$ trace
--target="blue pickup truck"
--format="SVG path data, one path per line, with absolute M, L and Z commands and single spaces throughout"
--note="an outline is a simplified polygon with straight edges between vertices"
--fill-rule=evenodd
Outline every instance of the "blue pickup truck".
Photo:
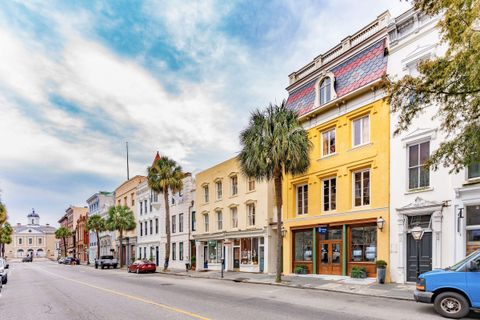
M 439 270 L 434 270 L 420 275 L 417 281 L 414 297 L 417 302 L 428 303 L 433 303 L 435 311 L 444 317 L 458 319 L 466 316 L 472 310 L 480 310 L 480 249 L 469 255 L 463 260 L 448 268 Z

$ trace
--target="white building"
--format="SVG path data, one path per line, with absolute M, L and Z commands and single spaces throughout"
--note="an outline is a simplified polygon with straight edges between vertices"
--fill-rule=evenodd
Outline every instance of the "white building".
M 89 231 L 89 262 L 93 263 L 97 256 L 97 249 L 98 251 L 97 241 L 101 242 L 100 243 L 100 255 L 108 255 L 112 254 L 115 247 L 115 232 L 111 231 L 104 231 L 99 234 L 100 239 L 98 240 L 94 231 Z M 111 192 L 101 191 L 96 193 L 87 199 L 88 208 L 89 212 L 89 218 L 93 215 L 99 215 L 106 220 L 108 217 L 108 211 L 110 207 L 114 205 L 114 194 Z
M 422 165 L 431 153 L 439 147 L 440 143 L 446 139 L 445 134 L 439 130 L 439 121 L 432 118 L 438 111 L 437 106 L 429 106 L 412 124 L 408 130 L 396 136 L 392 135 L 398 123 L 398 114 L 391 115 L 390 175 L 390 193 L 391 281 L 396 282 L 415 281 L 417 274 L 417 248 L 419 248 L 420 272 L 449 266 L 480 245 L 480 175 L 478 164 L 456 174 L 450 173 L 450 169 L 441 167 L 436 171 L 423 169 Z M 389 26 L 389 49 L 388 72 L 389 76 L 397 79 L 407 74 L 418 75 L 417 66 L 419 61 L 442 55 L 446 49 L 446 45 L 441 43 L 437 24 L 440 17 L 430 17 L 417 12 L 412 9 L 392 20 Z M 411 229 L 418 225 L 424 229 L 424 234 L 418 245 L 411 235 Z

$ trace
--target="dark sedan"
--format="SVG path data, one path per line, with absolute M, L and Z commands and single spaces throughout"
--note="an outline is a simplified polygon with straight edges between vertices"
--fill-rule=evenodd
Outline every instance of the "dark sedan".
M 127 270 L 129 273 L 132 272 L 138 273 L 149 272 L 155 272 L 156 270 L 156 264 L 152 262 L 148 261 L 141 260 L 137 260 L 128 267 Z
M 69 257 L 65 258 L 65 259 L 63 263 L 69 265 L 75 265 L 80 264 L 80 260 L 76 258 L 72 257 Z

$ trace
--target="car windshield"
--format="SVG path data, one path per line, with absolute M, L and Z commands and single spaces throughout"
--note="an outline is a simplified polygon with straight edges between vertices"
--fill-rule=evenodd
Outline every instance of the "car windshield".
M 446 268 L 445 270 L 456 270 L 460 267 L 473 256 L 478 254 L 479 252 L 480 254 L 480 250 L 476 250 L 470 254 L 465 258 L 455 264 L 451 266 Z
M 135 264 L 141 264 L 145 263 L 141 260 L 138 260 L 133 263 Z
M 113 256 L 102 256 L 101 259 L 113 259 Z

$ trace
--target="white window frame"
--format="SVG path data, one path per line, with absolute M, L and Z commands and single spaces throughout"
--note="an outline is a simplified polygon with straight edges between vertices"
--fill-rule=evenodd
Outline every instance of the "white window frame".
M 321 147 L 322 157 L 325 157 L 330 156 L 336 154 L 336 128 L 331 128 L 321 132 Z M 324 152 L 324 134 L 328 134 L 328 144 L 329 144 L 327 149 L 330 150 L 331 147 L 330 142 L 330 136 L 331 132 L 333 132 L 335 136 L 335 152 L 330 152 L 326 154 Z
M 336 176 L 333 176 L 328 178 L 322 179 L 322 187 L 321 185 L 322 191 L 322 196 L 321 200 L 322 206 L 322 211 L 325 212 L 332 212 L 336 211 L 336 207 L 337 203 L 336 198 L 336 192 L 335 195 L 335 209 L 331 209 L 332 199 L 332 186 L 331 181 L 335 179 L 336 184 L 337 183 L 336 178 Z M 324 185 L 326 181 L 327 181 L 331 182 L 329 184 L 329 210 L 325 210 L 325 205 L 324 201 L 325 197 L 324 190 L 325 190 Z
M 248 192 L 255 191 L 256 189 L 256 179 L 251 177 L 247 179 L 247 188 Z M 253 185 L 253 189 L 250 188 L 250 183 L 254 184 Z
M 357 208 L 362 207 L 366 207 L 371 206 L 372 200 L 371 196 L 372 192 L 372 172 L 370 168 L 366 169 L 365 169 L 354 171 L 352 174 L 352 206 Z M 355 174 L 358 174 L 356 173 L 360 173 L 362 174 L 361 185 L 361 205 L 357 206 L 356 204 L 355 206 Z M 364 182 L 363 173 L 365 172 L 369 172 L 369 192 L 368 196 L 369 200 L 369 204 L 367 205 L 364 204 L 363 191 L 363 186 Z
M 232 228 L 238 228 L 238 207 L 234 206 L 236 207 L 231 207 L 230 210 L 231 218 Z
M 295 191 L 295 203 L 297 215 L 304 215 L 308 214 L 308 184 L 304 183 L 306 184 L 297 185 Z M 298 204 L 299 198 L 298 200 L 299 194 L 299 189 L 302 188 L 302 208 L 302 212 L 299 212 L 299 208 Z M 303 196 L 305 195 L 305 191 L 303 188 L 305 187 L 307 188 L 306 193 L 307 197 Z M 305 209 L 305 206 L 305 198 L 307 201 L 307 205 Z
M 209 187 L 208 185 L 204 185 L 203 187 L 204 197 L 204 203 L 209 203 Z
M 222 181 L 220 180 L 216 180 L 218 181 L 215 181 L 216 200 L 221 200 L 223 196 L 223 188 Z
M 320 105 L 324 105 L 333 100 L 332 97 L 332 79 L 329 77 L 325 77 L 321 79 L 319 83 L 319 101 Z M 328 100 L 322 98 L 328 94 L 330 96 Z M 328 84 L 327 84 L 323 86 L 321 85 L 328 80 Z
M 369 114 L 351 120 L 352 130 L 352 148 L 354 148 L 362 146 L 367 144 L 370 143 L 371 139 L 371 125 L 370 116 Z M 361 124 L 360 129 L 361 129 L 360 136 L 362 140 L 359 144 L 355 145 L 355 122 L 356 122 L 361 120 Z M 368 119 L 368 141 L 363 141 L 363 119 Z
M 468 165 L 465 169 L 466 173 L 466 180 L 469 181 L 475 181 L 480 180 L 480 175 L 475 177 L 469 177 L 470 169 Z M 472 163 L 471 165 L 472 165 L 476 163 Z
M 238 176 L 236 175 L 230 177 L 231 187 L 231 196 L 235 196 L 238 195 Z
M 250 227 L 255 226 L 256 222 L 256 206 L 254 202 L 250 202 L 252 203 L 247 203 L 247 218 L 248 226 Z M 253 210 L 250 209 L 254 208 L 253 209 Z
M 417 145 L 418 147 L 418 159 L 420 163 L 420 145 L 424 143 L 429 143 L 429 155 L 430 157 L 431 144 L 431 140 L 429 139 L 421 139 L 423 140 L 418 140 L 407 144 L 406 147 L 407 152 L 406 165 L 406 188 L 407 192 L 410 191 L 420 190 L 425 189 L 431 189 L 430 170 L 428 167 L 429 181 L 429 182 L 427 186 L 420 186 L 420 176 L 421 170 L 418 171 L 418 184 L 419 186 L 412 188 L 410 188 L 410 169 L 415 167 L 410 167 L 410 148 Z M 423 166 L 421 165 L 417 165 L 416 168 L 420 168 Z
M 216 215 L 217 225 L 217 230 L 223 230 L 223 214 L 222 210 L 217 210 L 215 211 Z
M 210 214 L 206 213 L 204 215 L 203 213 L 204 219 L 204 232 L 209 232 L 209 215 Z

